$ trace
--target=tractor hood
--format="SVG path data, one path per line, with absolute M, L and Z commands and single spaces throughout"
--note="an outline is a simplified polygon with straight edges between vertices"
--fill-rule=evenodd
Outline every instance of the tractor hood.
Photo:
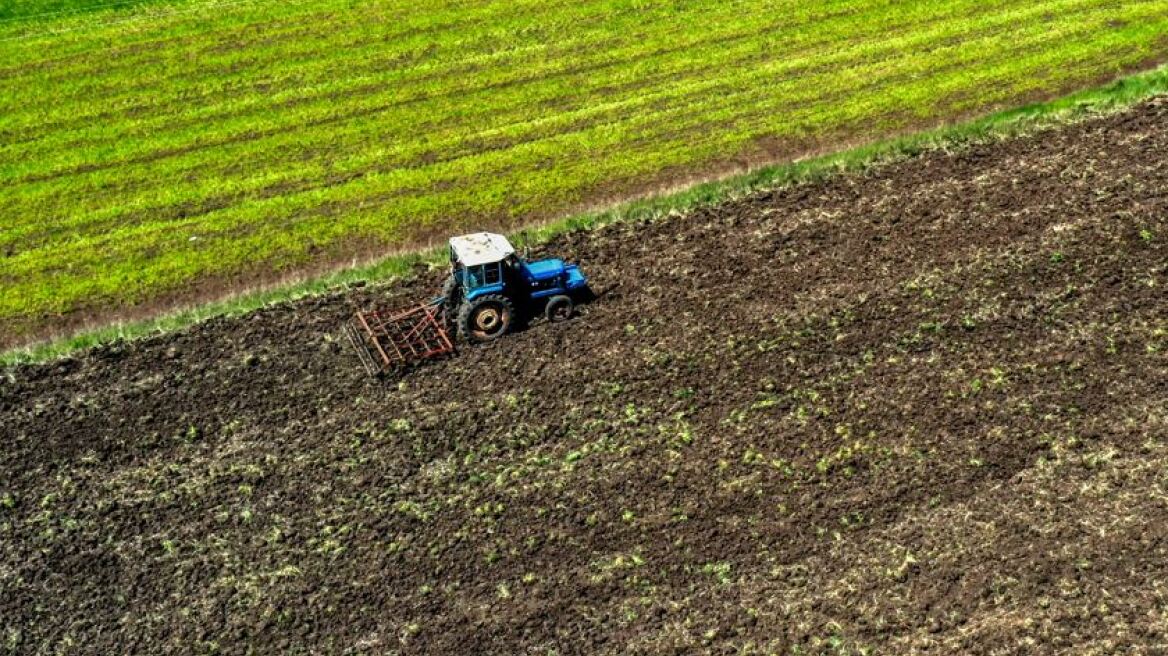
M 528 262 L 526 264 L 527 269 L 532 279 L 536 281 L 543 281 L 552 279 L 562 274 L 565 270 L 565 265 L 564 260 L 553 258 L 538 261 Z

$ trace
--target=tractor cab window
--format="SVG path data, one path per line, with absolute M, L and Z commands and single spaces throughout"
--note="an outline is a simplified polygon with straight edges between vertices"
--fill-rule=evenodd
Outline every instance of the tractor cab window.
M 481 266 L 475 266 L 471 267 L 465 267 L 465 278 L 464 283 L 467 288 L 472 289 L 479 287 L 483 284 L 483 274 Z
M 501 278 L 501 273 L 499 263 L 486 265 L 484 267 L 484 280 L 486 285 L 496 284 L 500 282 Z
M 487 285 L 497 284 L 501 282 L 501 272 L 499 263 L 473 266 L 464 268 L 464 284 L 469 289 L 473 289 Z

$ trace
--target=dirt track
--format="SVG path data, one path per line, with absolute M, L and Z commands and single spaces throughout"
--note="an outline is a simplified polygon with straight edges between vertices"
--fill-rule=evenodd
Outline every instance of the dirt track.
M 432 294 L 442 272 L 423 272 L 416 282 L 279 306 L 240 319 L 211 321 L 181 334 L 99 350 L 56 364 L 10 370 L 0 389 L 0 642 L 19 653 L 600 653 L 1163 653 L 1168 643 L 1168 106 L 1163 98 L 1121 115 L 954 155 L 936 153 L 859 176 L 772 193 L 662 222 L 569 235 L 547 249 L 580 261 L 599 287 L 624 283 L 572 323 L 540 325 L 489 347 L 470 349 L 385 387 L 367 379 L 334 332 L 355 303 L 395 304 Z

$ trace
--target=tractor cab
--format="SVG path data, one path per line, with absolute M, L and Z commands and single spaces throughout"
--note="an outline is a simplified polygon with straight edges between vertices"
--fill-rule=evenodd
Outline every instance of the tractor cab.
M 574 310 L 574 304 L 587 289 L 587 281 L 578 267 L 555 258 L 528 262 L 518 255 L 504 235 L 482 232 L 450 238 L 449 242 L 451 273 L 444 288 L 444 307 L 450 328 L 462 332 L 470 341 L 488 341 L 506 333 L 516 312 L 533 313 L 541 310 L 551 321 L 569 318 Z
M 503 279 L 505 262 L 516 257 L 514 249 L 506 238 L 501 235 L 486 233 L 478 233 L 449 239 L 452 276 L 458 284 L 463 297 L 467 299 L 490 293 L 502 293 L 504 289 Z

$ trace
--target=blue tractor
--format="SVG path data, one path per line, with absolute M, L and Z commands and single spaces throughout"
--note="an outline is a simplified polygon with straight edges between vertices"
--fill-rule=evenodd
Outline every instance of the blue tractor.
M 449 239 L 451 272 L 444 285 L 442 307 L 447 329 L 452 334 L 460 334 L 469 342 L 486 342 L 506 334 L 516 319 L 518 313 L 525 317 L 542 314 L 550 321 L 561 321 L 573 316 L 576 303 L 590 297 L 587 280 L 577 266 L 558 259 L 528 261 L 518 256 L 509 241 L 503 235 L 481 232 Z

